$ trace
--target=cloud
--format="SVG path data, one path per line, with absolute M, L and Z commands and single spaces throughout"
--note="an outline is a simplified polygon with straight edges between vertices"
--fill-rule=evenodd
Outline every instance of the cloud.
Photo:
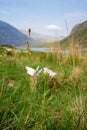
M 62 28 L 60 26 L 53 24 L 51 24 L 47 26 L 48 29 L 57 30 L 61 30 Z

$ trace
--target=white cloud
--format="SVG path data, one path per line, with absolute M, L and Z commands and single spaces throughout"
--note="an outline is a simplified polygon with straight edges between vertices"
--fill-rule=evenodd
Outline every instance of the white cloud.
M 60 26 L 53 24 L 51 24 L 47 26 L 48 29 L 57 30 L 61 30 L 62 28 Z

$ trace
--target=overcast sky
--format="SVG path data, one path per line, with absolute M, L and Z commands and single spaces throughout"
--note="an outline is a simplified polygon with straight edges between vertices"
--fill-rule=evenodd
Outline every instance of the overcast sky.
M 26 29 L 31 28 L 33 32 L 37 32 L 49 35 L 54 35 L 56 30 L 56 32 L 58 36 L 67 35 L 68 32 L 69 34 L 72 28 L 75 24 L 83 22 L 85 20 L 87 20 L 87 0 L 0 0 L 0 20 L 4 21 L 14 26 L 19 29 L 24 30 L 28 30 Z M 67 33 L 66 25 L 66 23 L 68 27 L 68 31 Z

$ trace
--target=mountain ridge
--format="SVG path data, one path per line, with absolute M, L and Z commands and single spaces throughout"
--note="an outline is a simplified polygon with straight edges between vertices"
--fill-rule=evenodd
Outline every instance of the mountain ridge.
M 79 24 L 76 24 L 72 29 L 70 35 L 71 35 L 79 31 L 79 30 L 87 27 L 87 20 Z
M 54 42 L 55 41 L 55 37 L 53 36 L 40 33 L 36 32 L 31 32 L 31 36 L 32 38 L 37 40 L 38 41 L 40 42 L 38 43 L 45 43 Z M 28 31 L 26 30 L 21 30 L 24 34 L 28 35 Z M 56 40 L 62 39 L 64 37 L 62 36 L 60 37 L 56 37 Z
M 31 44 L 37 42 L 35 40 L 30 37 L 28 37 L 28 36 L 24 34 L 16 28 L 13 26 L 5 22 L 0 20 L 0 45 L 5 45 L 3 44 L 7 45 L 5 44 L 9 45 L 18 46 L 25 45 L 27 40 L 28 41 L 31 43 Z
M 61 44 L 65 45 L 66 47 L 68 44 L 72 44 L 69 42 L 74 42 L 72 43 L 76 45 L 77 44 L 84 46 L 87 46 L 87 20 L 83 22 L 74 26 L 71 31 L 70 35 L 62 40 L 61 39 Z

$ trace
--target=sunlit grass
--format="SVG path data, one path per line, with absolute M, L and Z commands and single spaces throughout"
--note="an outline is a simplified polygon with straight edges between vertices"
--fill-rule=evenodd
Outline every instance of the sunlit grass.
M 48 53 L 32 52 L 28 53 L 23 51 L 10 50 L 9 52 L 2 50 L 0 54 L 0 129 L 3 130 L 3 129 L 8 130 L 12 129 L 21 130 L 76 130 L 86 130 L 87 128 L 87 54 L 75 53 L 74 52 L 75 48 L 74 46 L 70 47 L 71 53 L 64 54 L 60 53 L 57 53 L 58 50 L 62 50 L 62 46 L 57 46 L 56 51 L 54 52 Z M 40 64 L 40 68 L 47 67 L 57 73 L 57 75 L 53 78 L 52 78 L 47 75 L 45 76 L 41 73 L 39 77 L 34 78 L 29 76 L 26 71 L 25 66 L 29 66 L 33 68 L 36 68 Z

